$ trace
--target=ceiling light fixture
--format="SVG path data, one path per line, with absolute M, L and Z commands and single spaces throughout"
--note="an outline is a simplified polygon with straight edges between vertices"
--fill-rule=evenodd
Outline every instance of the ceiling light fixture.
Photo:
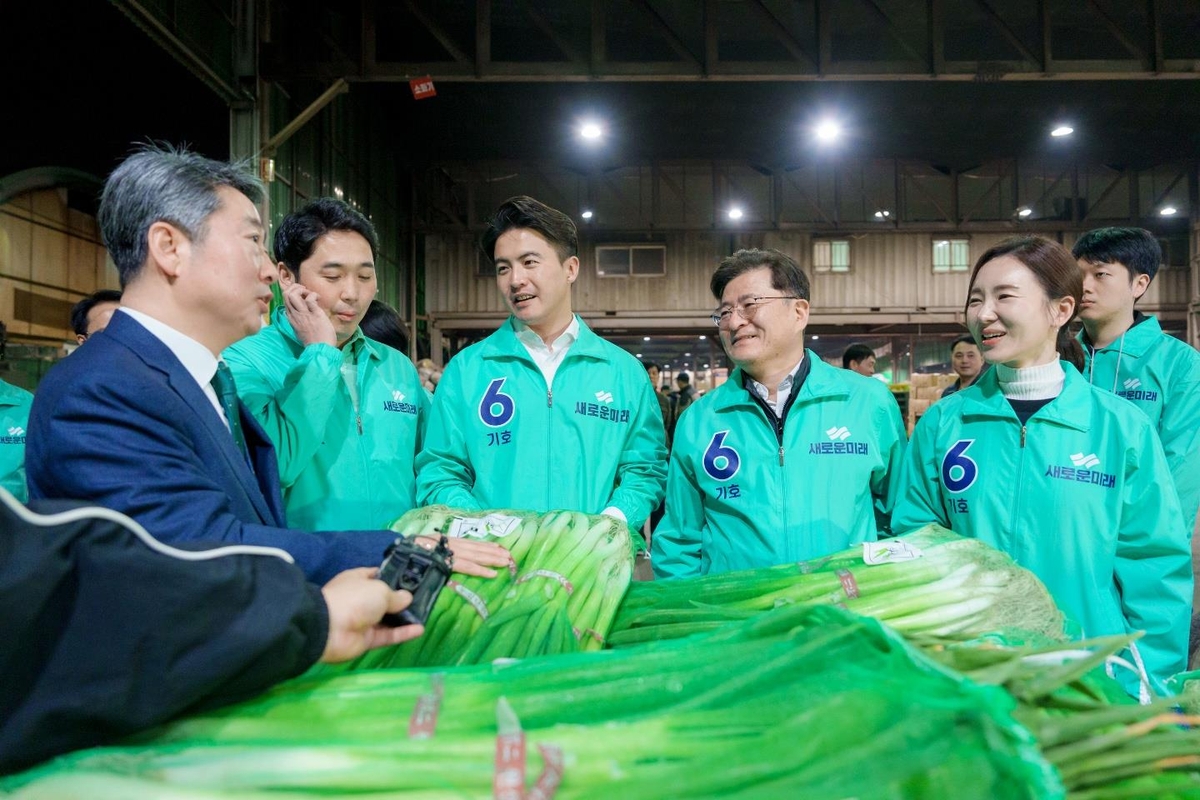
M 1173 206 L 1166 206 L 1159 210 L 1159 214 L 1162 216 L 1172 216 L 1178 213 L 1178 209 Z
M 823 120 L 816 125 L 814 129 L 815 136 L 819 141 L 826 142 L 832 142 L 837 140 L 840 136 L 842 131 L 840 126 L 835 120 Z
M 1026 207 L 1022 207 L 1018 209 L 1017 214 L 1019 217 L 1024 218 L 1031 216 L 1033 212 L 1031 208 Z
M 730 208 L 727 213 L 730 220 L 740 220 L 744 215 L 743 210 L 739 207 L 734 206 Z
M 598 123 L 591 121 L 583 123 L 579 129 L 579 133 L 582 138 L 586 140 L 592 141 L 600 139 L 603 135 L 603 131 Z
M 881 220 L 885 220 L 891 216 L 890 211 L 883 209 L 881 209 L 874 212 L 874 218 Z
M 1051 130 L 1050 135 L 1057 138 L 1068 136 L 1074 133 L 1074 128 L 1069 125 L 1061 124 Z
M 584 210 L 581 214 L 582 219 L 589 220 L 593 218 L 593 211 L 589 210 Z

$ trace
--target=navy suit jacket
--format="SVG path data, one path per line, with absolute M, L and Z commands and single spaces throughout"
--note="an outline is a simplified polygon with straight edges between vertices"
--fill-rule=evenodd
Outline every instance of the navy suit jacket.
M 31 498 L 79 500 L 114 509 L 135 518 L 154 536 L 173 545 L 191 541 L 239 543 L 280 547 L 291 554 L 309 579 L 320 584 L 346 568 L 379 565 L 395 534 L 382 531 L 310 532 L 287 528 L 274 447 L 251 414 L 241 407 L 241 422 L 254 468 L 252 472 L 212 403 L 171 351 L 132 317 L 118 311 L 106 329 L 52 369 L 38 386 L 27 427 L 26 469 Z

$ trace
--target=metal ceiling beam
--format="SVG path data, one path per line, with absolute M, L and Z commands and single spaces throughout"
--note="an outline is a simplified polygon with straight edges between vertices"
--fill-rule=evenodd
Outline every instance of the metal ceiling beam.
M 641 12 L 644 18 L 650 22 L 652 27 L 663 37 L 671 48 L 683 61 L 691 63 L 697 67 L 703 67 L 702 63 L 689 49 L 665 20 L 644 0 L 628 0 L 628 2 Z
M 984 17 L 983 23 L 965 16 L 945 0 L 911 0 L 912 12 L 923 15 L 929 35 L 928 47 L 916 47 L 895 23 L 896 7 L 881 0 L 860 0 L 911 59 L 834 58 L 833 42 L 847 23 L 833 15 L 834 0 L 813 0 L 813 18 L 798 29 L 782 21 L 763 0 L 705 0 L 695 3 L 690 17 L 670 22 L 657 10 L 654 0 L 623 0 L 637 11 L 642 31 L 661 37 L 679 59 L 664 61 L 608 59 L 608 22 L 613 0 L 589 0 L 587 53 L 561 31 L 562 24 L 528 0 L 516 0 L 523 14 L 567 60 L 548 62 L 518 55 L 506 62 L 492 61 L 494 0 L 459 0 L 458 5 L 405 0 L 403 5 L 450 58 L 432 62 L 376 62 L 377 37 L 388 34 L 376 25 L 377 0 L 362 0 L 362 52 L 322 62 L 308 62 L 306 53 L 296 53 L 293 62 L 279 61 L 262 65 L 267 80 L 344 77 L 352 81 L 405 81 L 427 73 L 442 81 L 535 81 L 558 82 L 607 81 L 975 81 L 1200 79 L 1200 58 L 1166 58 L 1163 48 L 1164 25 L 1176 18 L 1164 16 L 1165 0 L 1126 0 L 1140 7 L 1150 27 L 1143 44 L 1123 30 L 1096 0 L 1083 0 L 1096 18 L 1133 57 L 1125 59 L 1054 59 L 1055 19 L 1051 0 L 1037 0 L 1035 16 L 1016 17 L 993 0 L 972 0 Z M 740 61 L 719 57 L 729 35 L 720 26 L 721 15 L 736 11 L 754 20 L 763 34 L 779 42 L 791 58 L 777 61 Z M 996 30 L 1016 52 L 1013 59 L 945 59 L 947 36 L 960 35 L 960 25 L 984 26 L 976 35 Z M 451 34 L 450 8 L 474 14 L 474 56 L 469 55 Z M 1040 26 L 1040 42 L 1026 42 L 1016 31 L 1033 19 Z M 145 0 L 115 0 L 128 14 L 143 13 Z M 214 73 L 221 94 L 239 91 L 235 85 Z M 703 52 L 697 54 L 687 42 L 703 39 Z M 179 46 L 180 59 L 186 61 L 186 48 Z
M 463 64 L 473 64 L 473 60 L 463 51 L 438 23 L 434 17 L 419 6 L 415 0 L 404 0 L 405 6 L 408 10 L 427 30 L 456 62 Z
M 748 0 L 747 5 L 753 11 L 766 26 L 771 34 L 781 43 L 796 60 L 801 62 L 811 69 L 817 70 L 817 64 L 793 35 L 763 3 L 762 0 Z

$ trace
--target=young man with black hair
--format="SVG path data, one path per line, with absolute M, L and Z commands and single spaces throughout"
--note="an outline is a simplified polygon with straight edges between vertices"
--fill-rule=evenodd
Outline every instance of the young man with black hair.
M 644 368 L 633 356 L 596 335 L 572 310 L 571 287 L 579 273 L 577 229 L 568 216 L 532 198 L 519 195 L 501 204 L 482 237 L 482 248 L 495 265 L 497 285 L 512 315 L 493 335 L 456 355 L 447 365 L 436 393 L 424 448 L 418 458 L 418 502 L 470 508 L 570 509 L 592 514 L 605 513 L 625 521 L 637 532 L 663 497 L 666 452 L 663 421 Z
M 82 345 L 89 337 L 104 330 L 112 316 L 119 307 L 122 295 L 120 291 L 111 289 L 104 289 L 87 296 L 74 305 L 70 315 L 70 322 L 78 344 Z
M 866 377 L 872 377 L 875 373 L 876 356 L 873 349 L 863 343 L 856 343 L 849 346 L 843 354 L 843 368 L 857 373 Z
M 1147 229 L 1110 227 L 1089 231 L 1076 242 L 1072 251 L 1083 273 L 1083 300 L 1080 312 L 1083 328 L 1080 337 L 1085 353 L 1084 375 L 1093 385 L 1127 399 L 1147 414 L 1158 431 L 1180 500 L 1187 531 L 1192 533 L 1200 506 L 1200 354 L 1188 344 L 1163 332 L 1157 319 L 1136 310 L 1135 304 L 1144 295 L 1162 263 L 1162 250 L 1156 238 Z M 1193 539 L 1193 564 L 1200 575 L 1200 542 Z M 1200 644 L 1200 637 L 1194 624 L 1192 650 Z M 1200 588 L 1196 589 L 1193 614 L 1200 603 Z
M 223 355 L 236 380 L 239 396 L 275 443 L 288 522 L 303 529 L 384 528 L 415 505 L 415 456 L 421 446 L 429 403 L 414 366 L 406 356 L 365 336 L 359 327 L 376 294 L 377 233 L 366 217 L 341 200 L 321 197 L 285 217 L 275 234 L 274 248 L 284 303 L 273 312 L 270 326 L 228 348 Z

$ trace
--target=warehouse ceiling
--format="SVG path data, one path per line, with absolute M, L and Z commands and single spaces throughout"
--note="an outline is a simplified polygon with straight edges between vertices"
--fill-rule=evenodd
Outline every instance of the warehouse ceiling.
M 142 4 L 48 2 L 5 7 L 19 35 L 2 47 L 5 72 L 14 82 L 2 112 L 10 121 L 0 174 L 52 163 L 104 174 L 136 139 L 186 140 L 216 156 L 229 152 L 225 104 L 249 97 L 233 42 L 238 18 L 257 6 L 261 71 L 302 106 L 343 77 L 352 91 L 390 110 L 397 144 L 408 163 L 505 159 L 548 160 L 587 171 L 668 158 L 741 160 L 770 171 L 817 159 L 856 156 L 913 159 L 960 171 L 995 158 L 1061 156 L 1125 169 L 1200 156 L 1200 0 L 509 0 L 224 2 L 179 2 L 152 27 Z M 811 127 L 824 115 L 840 120 L 846 135 L 833 149 L 814 146 Z M 581 145 L 576 128 L 585 116 L 600 120 L 606 136 L 592 148 Z M 408 80 L 430 75 L 437 96 L 415 101 Z M 1075 126 L 1075 135 L 1056 141 L 1047 132 L 1062 120 Z

